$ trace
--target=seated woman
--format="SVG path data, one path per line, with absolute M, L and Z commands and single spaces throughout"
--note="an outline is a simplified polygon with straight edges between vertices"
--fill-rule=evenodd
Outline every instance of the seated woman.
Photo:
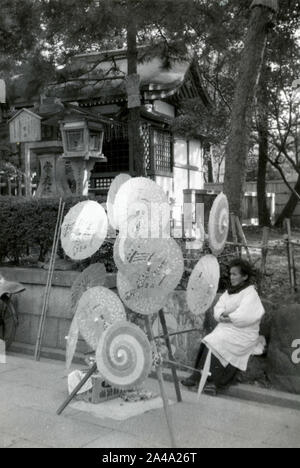
M 216 394 L 217 390 L 227 386 L 233 381 L 238 370 L 246 371 L 250 356 L 254 353 L 259 341 L 260 322 L 265 312 L 263 306 L 254 286 L 250 283 L 253 275 L 251 266 L 248 262 L 238 259 L 231 263 L 230 268 L 230 275 L 231 287 L 221 297 L 214 310 L 214 317 L 219 324 L 212 333 L 205 337 L 200 348 L 195 365 L 195 369 L 202 370 L 204 366 L 209 349 L 212 352 L 211 377 L 205 390 L 207 393 Z M 198 384 L 201 377 L 200 373 L 195 371 L 191 377 L 181 382 L 184 385 L 190 387 Z

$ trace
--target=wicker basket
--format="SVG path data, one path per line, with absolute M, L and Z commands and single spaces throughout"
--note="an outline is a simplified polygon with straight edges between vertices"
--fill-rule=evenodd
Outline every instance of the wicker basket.
M 99 375 L 92 375 L 92 388 L 88 391 L 78 395 L 74 398 L 78 401 L 83 401 L 94 404 L 98 404 L 107 401 L 118 398 L 121 394 L 120 390 L 110 387 L 103 387 L 104 382 L 103 378 Z

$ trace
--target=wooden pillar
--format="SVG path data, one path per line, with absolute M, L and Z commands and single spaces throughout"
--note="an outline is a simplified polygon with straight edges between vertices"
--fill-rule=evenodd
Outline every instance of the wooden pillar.
M 134 20 L 134 15 L 129 12 L 129 18 L 127 26 L 127 57 L 128 63 L 127 90 L 129 115 L 128 124 L 129 147 L 130 173 L 133 174 L 135 173 L 139 176 L 145 176 L 144 152 L 141 141 L 140 132 L 140 125 L 141 121 L 140 108 L 141 103 L 139 87 L 140 79 L 138 73 L 138 60 L 137 37 L 137 26 Z
M 30 145 L 27 143 L 24 144 L 25 173 L 25 194 L 26 198 L 28 198 L 32 196 L 31 177 L 31 152 Z

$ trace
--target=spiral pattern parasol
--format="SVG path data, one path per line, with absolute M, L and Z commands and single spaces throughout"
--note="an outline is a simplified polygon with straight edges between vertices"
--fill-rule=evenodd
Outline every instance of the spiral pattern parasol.
M 139 327 L 127 322 L 118 322 L 105 331 L 102 336 L 99 343 L 96 354 L 96 358 L 98 369 L 101 374 L 106 381 L 115 388 L 124 389 L 132 389 L 141 386 L 150 373 L 152 365 L 152 353 L 150 343 L 145 334 Z

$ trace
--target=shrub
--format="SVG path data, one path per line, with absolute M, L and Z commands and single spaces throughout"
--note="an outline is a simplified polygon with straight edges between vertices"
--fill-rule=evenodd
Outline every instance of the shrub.
M 38 255 L 39 261 L 44 261 L 47 255 L 51 251 L 57 218 L 59 205 L 59 199 L 37 199 L 33 198 L 29 199 L 14 197 L 0 197 L 0 263 L 7 259 L 17 265 L 21 262 L 23 258 L 33 254 Z M 66 206 L 63 214 L 66 215 L 70 208 L 80 202 L 87 199 L 86 197 L 74 197 L 65 199 Z M 100 203 L 106 202 L 102 196 L 94 199 Z

